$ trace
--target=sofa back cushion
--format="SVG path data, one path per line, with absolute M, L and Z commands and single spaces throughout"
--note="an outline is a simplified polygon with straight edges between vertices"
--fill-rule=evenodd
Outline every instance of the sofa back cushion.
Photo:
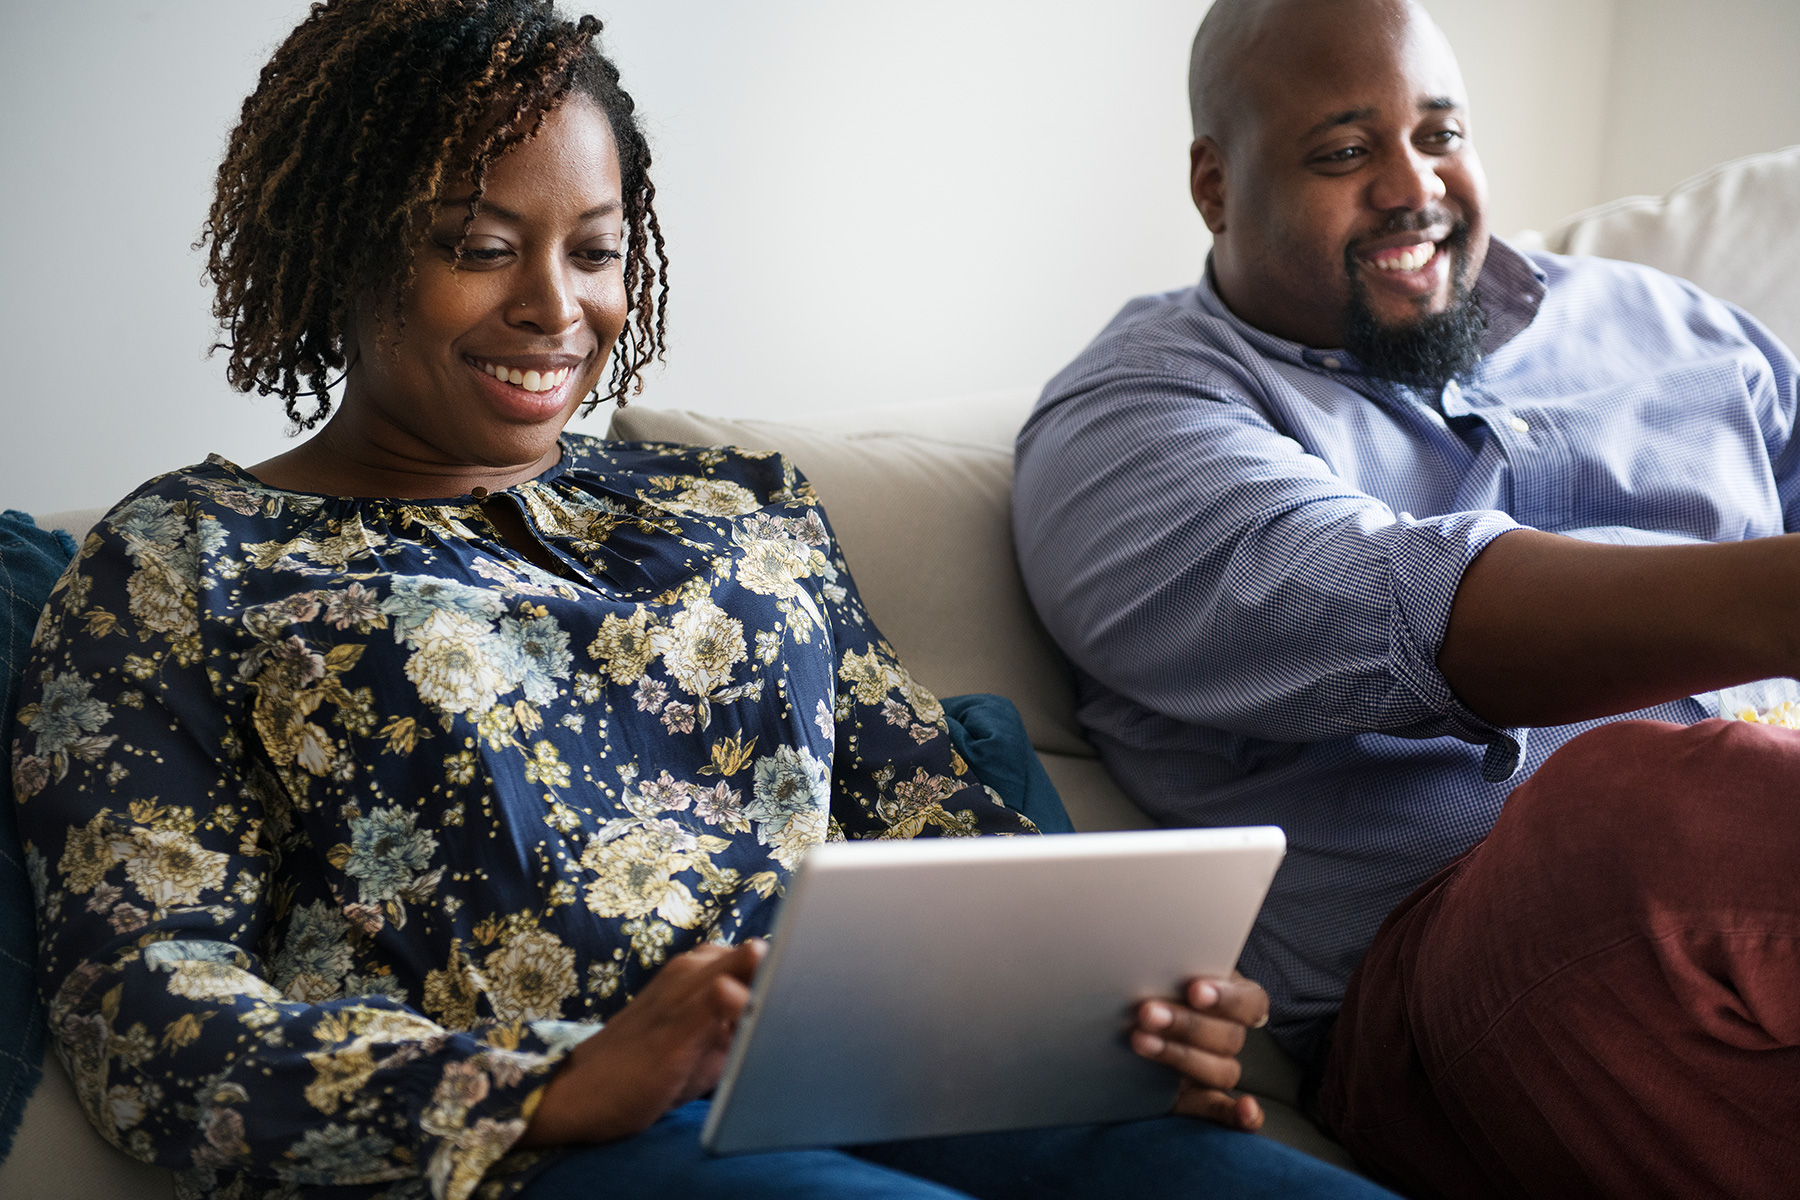
M 1800 240 L 1792 232 L 1800 228 L 1800 145 L 1728 162 L 1683 182 L 1664 196 L 1630 196 L 1577 214 L 1546 235 L 1546 247 L 1558 253 L 1589 254 L 1643 263 L 1687 279 L 1707 291 L 1744 308 L 1771 329 L 1791 349 L 1800 348 Z

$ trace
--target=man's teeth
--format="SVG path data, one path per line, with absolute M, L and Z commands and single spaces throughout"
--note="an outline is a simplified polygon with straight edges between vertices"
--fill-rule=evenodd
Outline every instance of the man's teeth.
M 1433 258 L 1437 250 L 1436 243 L 1426 242 L 1411 247 L 1379 253 L 1371 260 L 1377 268 L 1389 271 L 1410 271 L 1419 269 Z
M 480 368 L 497 379 L 533 392 L 550 391 L 560 386 L 567 378 L 572 368 L 565 368 L 545 373 L 534 370 L 521 371 L 492 364 L 481 363 Z

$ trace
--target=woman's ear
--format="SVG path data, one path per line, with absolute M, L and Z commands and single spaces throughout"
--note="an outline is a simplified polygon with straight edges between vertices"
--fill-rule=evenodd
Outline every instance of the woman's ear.
M 1193 142 L 1190 149 L 1190 190 L 1194 202 L 1209 230 L 1215 235 L 1225 232 L 1225 182 L 1223 158 L 1218 145 L 1209 137 L 1200 137 Z

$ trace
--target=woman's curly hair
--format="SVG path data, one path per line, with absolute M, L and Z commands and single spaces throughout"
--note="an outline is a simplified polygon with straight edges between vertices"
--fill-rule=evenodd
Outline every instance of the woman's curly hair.
M 630 315 L 613 353 L 606 398 L 621 401 L 642 389 L 642 371 L 664 352 L 668 267 L 649 174 L 652 157 L 616 68 L 594 44 L 602 25 L 590 15 L 569 22 L 546 0 L 322 0 L 276 51 L 247 100 L 218 173 L 216 196 L 198 246 L 208 246 L 207 273 L 216 288 L 215 309 L 233 387 L 283 396 L 287 415 L 297 428 L 312 428 L 329 414 L 328 373 L 345 369 L 345 332 L 352 300 L 369 291 L 394 299 L 395 315 L 414 277 L 413 257 L 445 188 L 466 173 L 473 186 L 462 238 L 479 211 L 487 170 L 508 150 L 535 135 L 545 116 L 572 92 L 590 97 L 608 118 L 620 159 L 626 242 L 623 275 Z M 310 413 L 296 402 L 311 396 Z

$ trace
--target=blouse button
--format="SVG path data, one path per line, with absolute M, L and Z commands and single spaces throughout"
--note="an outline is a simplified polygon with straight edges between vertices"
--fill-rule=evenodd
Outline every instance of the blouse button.
M 1528 422 L 1514 415 L 1509 422 L 1510 426 L 1516 431 L 1520 433 L 1528 433 L 1530 428 Z

